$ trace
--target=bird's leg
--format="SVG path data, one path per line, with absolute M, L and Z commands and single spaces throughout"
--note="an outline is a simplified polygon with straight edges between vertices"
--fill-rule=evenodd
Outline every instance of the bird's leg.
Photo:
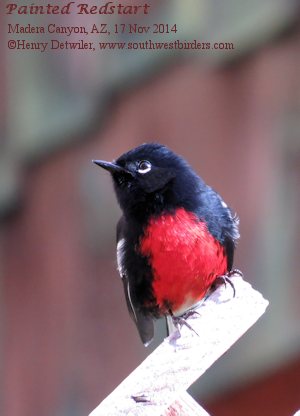
M 185 326 L 195 333 L 198 337 L 199 335 L 186 320 L 195 314 L 199 314 L 196 310 L 190 309 L 186 311 L 186 312 L 179 316 L 174 316 L 174 315 L 171 309 L 169 309 L 169 313 L 172 319 L 174 325 L 176 329 L 170 336 L 170 339 L 169 337 L 171 343 L 175 341 L 179 338 L 181 337 L 181 335 L 180 331 L 183 325 L 184 326 Z

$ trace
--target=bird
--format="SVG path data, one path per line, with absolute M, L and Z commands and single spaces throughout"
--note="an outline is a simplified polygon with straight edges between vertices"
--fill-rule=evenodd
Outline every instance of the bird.
M 185 159 L 163 144 L 155 143 L 145 143 L 130 150 L 111 162 L 102 160 L 93 160 L 94 163 L 111 174 L 116 197 L 122 212 L 116 228 L 117 240 L 117 266 L 123 285 L 128 311 L 136 326 L 143 344 L 147 346 L 152 342 L 154 335 L 154 321 L 162 317 L 171 318 L 176 328 L 183 323 L 193 307 L 204 299 L 220 278 L 226 283 L 233 272 L 233 261 L 236 244 L 239 237 L 239 219 L 212 187 L 208 186 Z

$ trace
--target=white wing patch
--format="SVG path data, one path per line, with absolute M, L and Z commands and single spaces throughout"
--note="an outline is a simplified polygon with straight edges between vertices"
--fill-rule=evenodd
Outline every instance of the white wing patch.
M 240 236 L 238 227 L 239 225 L 239 218 L 234 214 L 232 212 L 228 206 L 220 196 L 221 195 L 218 195 L 220 200 L 220 202 L 223 208 L 226 209 L 233 222 L 233 224 L 232 237 L 234 241 L 238 240 Z
M 133 304 L 131 299 L 131 295 L 130 290 L 129 282 L 128 280 L 127 287 L 127 291 L 128 297 L 131 307 L 133 313 L 135 318 L 136 323 L 137 322 L 137 318 Z
M 125 256 L 124 250 L 126 241 L 124 237 L 118 241 L 117 246 L 117 268 L 119 272 L 120 276 L 120 277 L 125 279 L 124 282 L 128 281 L 127 282 L 127 288 L 126 286 L 127 292 L 127 297 L 131 307 L 131 309 L 133 313 L 135 321 L 137 322 L 137 317 L 132 301 L 131 297 L 129 281 L 126 277 L 126 271 L 124 265 L 124 254 Z
M 121 277 L 125 274 L 124 263 L 124 254 L 125 238 L 121 238 L 123 239 L 120 239 L 117 245 L 117 268 Z
M 228 208 L 228 205 L 222 200 L 221 199 L 221 204 L 223 208 Z

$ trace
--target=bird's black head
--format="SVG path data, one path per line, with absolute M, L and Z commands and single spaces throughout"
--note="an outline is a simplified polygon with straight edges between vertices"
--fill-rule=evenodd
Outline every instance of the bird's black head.
M 193 194 L 199 186 L 199 178 L 194 172 L 184 159 L 177 155 L 165 146 L 158 144 L 144 144 L 133 149 L 119 157 L 116 161 L 110 162 L 95 160 L 94 163 L 107 170 L 111 173 L 113 180 L 117 197 L 122 210 L 126 216 L 144 213 L 146 216 L 152 213 L 158 213 L 164 209 L 173 208 L 177 206 L 184 206 L 184 200 L 190 201 Z

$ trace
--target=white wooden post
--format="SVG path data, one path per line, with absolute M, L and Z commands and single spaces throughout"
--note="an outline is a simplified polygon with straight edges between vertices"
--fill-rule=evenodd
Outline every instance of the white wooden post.
M 208 416 L 207 412 L 185 391 L 194 382 L 254 324 L 265 311 L 269 303 L 262 296 L 238 275 L 231 277 L 237 295 L 233 298 L 232 288 L 227 284 L 219 287 L 197 310 L 198 314 L 194 314 L 187 320 L 198 335 L 183 325 L 181 332 L 181 336 L 173 345 L 167 337 L 154 352 L 150 355 L 92 412 L 90 416 L 186 416 Z M 138 402 L 133 398 L 139 398 Z

